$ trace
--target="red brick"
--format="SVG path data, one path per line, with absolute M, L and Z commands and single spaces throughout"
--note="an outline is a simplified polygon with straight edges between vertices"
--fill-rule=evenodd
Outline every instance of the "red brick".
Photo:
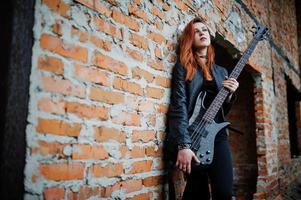
M 165 19 L 165 13 L 159 10 L 157 7 L 153 6 L 150 11 L 152 14 L 158 17 L 163 20 Z
M 95 187 L 91 187 L 87 185 L 82 185 L 84 186 L 81 186 L 78 192 L 74 192 L 71 190 L 70 189 L 67 195 L 67 199 L 70 200 L 84 200 L 88 199 L 92 197 L 93 198 L 98 198 L 98 199 L 104 196 L 104 188 L 99 186 Z
M 140 141 L 144 142 L 148 142 L 154 140 L 156 135 L 157 134 L 153 131 L 139 131 L 135 130 L 137 131 L 133 131 L 132 136 L 132 141 L 135 142 Z
M 42 86 L 45 91 L 50 92 L 58 93 L 69 96 L 74 96 L 81 97 L 81 98 L 85 97 L 85 88 L 82 86 L 78 85 L 74 85 L 68 80 L 64 80 L 56 79 L 49 77 L 40 77 L 41 82 L 42 80 Z
M 138 61 L 142 62 L 144 59 L 143 54 L 138 51 L 131 49 L 127 48 L 126 51 L 129 56 Z
M 45 188 L 43 192 L 45 200 L 63 200 L 64 198 L 65 191 L 64 188 Z
M 111 23 L 108 22 L 104 20 L 97 17 L 94 17 L 95 26 L 98 31 L 103 32 L 115 38 L 122 40 L 123 38 L 123 34 L 121 29 L 116 28 L 116 26 Z
M 95 51 L 94 54 L 94 58 L 92 62 L 92 64 L 93 64 L 99 67 L 113 72 L 122 75 L 126 75 L 128 74 L 126 65 L 123 62 L 119 61 L 116 60 L 108 56 L 104 55 L 99 52 Z
M 90 38 L 90 40 L 95 46 L 103 49 L 107 51 L 111 51 L 112 49 L 112 45 L 111 43 L 100 38 L 94 35 L 93 34 Z
M 43 33 L 40 39 L 40 44 L 41 48 L 43 48 L 56 53 L 63 56 L 77 60 L 84 62 L 87 62 L 88 55 L 88 51 L 86 48 L 82 47 L 72 44 L 66 44 L 60 39 L 54 36 L 48 35 Z
M 125 146 L 121 146 L 119 150 L 120 150 L 121 153 L 123 158 L 127 157 L 132 158 L 141 158 L 145 157 L 145 148 L 140 146 L 134 146 L 130 149 L 129 149 Z
M 147 71 L 143 69 L 136 67 L 132 69 L 132 77 L 135 78 L 139 79 L 143 78 L 148 82 L 150 83 L 151 82 L 154 80 L 154 75 Z
M 83 66 L 78 64 L 76 64 L 75 67 L 75 74 L 79 79 L 92 82 L 98 84 L 106 86 L 109 86 L 110 84 L 108 74 L 92 68 Z
M 164 71 L 164 67 L 163 62 L 160 61 L 148 60 L 148 63 L 147 64 L 154 69 L 162 71 L 163 69 Z
M 151 176 L 153 177 L 148 177 L 143 179 L 143 185 L 147 187 L 150 187 L 157 186 L 163 183 L 163 182 L 164 177 L 162 176 Z
M 84 178 L 84 171 L 85 167 L 83 164 L 77 163 L 54 163 L 50 164 L 42 164 L 39 166 L 39 170 L 42 175 L 48 180 L 60 181 L 65 180 L 80 180 Z
M 151 102 L 146 102 L 140 101 L 138 105 L 137 111 L 138 109 L 138 111 L 147 112 L 152 112 L 156 109 L 154 109 L 154 104 Z
M 57 114 L 65 114 L 65 102 L 61 100 L 55 100 L 47 98 L 43 98 L 38 101 L 38 109 L 42 111 Z
M 44 156 L 50 156 L 48 155 L 55 156 L 59 156 L 57 157 L 62 158 L 66 157 L 63 152 L 65 147 L 68 144 L 63 144 L 56 142 L 49 142 L 41 141 L 42 140 L 38 141 L 38 147 L 32 148 L 32 153 L 39 153 Z
M 112 128 L 100 127 L 99 128 L 95 128 L 94 136 L 95 140 L 100 142 L 104 142 L 112 140 L 115 140 L 119 142 L 120 143 L 124 143 L 126 138 L 126 137 L 125 133 L 121 132 L 116 129 Z
M 127 92 L 131 92 L 130 93 L 142 96 L 143 94 L 143 89 L 141 88 L 139 84 L 131 82 L 127 80 L 124 80 L 118 77 L 115 77 L 113 83 L 113 87 L 116 89 L 122 90 Z
M 167 78 L 160 76 L 156 76 L 155 81 L 156 84 L 158 85 L 166 88 L 170 88 L 171 86 L 171 80 Z
M 111 186 L 109 186 L 105 188 L 105 192 L 104 197 L 110 197 L 113 191 L 120 190 L 121 188 L 125 190 L 126 193 L 132 193 L 130 192 L 140 191 L 142 188 L 142 180 L 138 180 L 140 179 L 136 180 L 128 180 L 117 183 Z
M 108 186 L 104 189 L 104 193 L 103 197 L 111 197 L 113 192 L 116 191 L 120 190 L 121 188 L 121 183 L 119 182 L 117 183 L 113 184 L 115 185 Z
M 157 118 L 156 114 L 149 114 L 144 118 L 146 118 L 147 124 L 150 128 L 151 127 L 155 128 L 156 124 L 156 120 Z
M 157 107 L 157 112 L 166 114 L 168 111 L 168 105 L 163 104 L 159 104 Z
M 163 58 L 161 49 L 157 47 L 154 49 L 155 56 L 160 59 L 162 59 Z
M 153 161 L 151 160 L 146 160 L 142 161 L 138 161 L 133 163 L 132 164 L 131 170 L 127 173 L 131 174 L 135 174 L 139 173 L 150 172 L 151 170 L 152 165 Z
M 137 5 L 141 5 L 141 0 L 133 0 L 132 2 Z
M 120 93 L 109 91 L 107 91 L 95 88 L 92 87 L 90 93 L 90 99 L 106 103 L 111 104 L 119 104 L 124 102 L 124 95 Z
M 147 87 L 146 90 L 147 96 L 153 98 L 157 99 L 161 99 L 164 95 L 164 90 L 162 89 L 150 87 Z
M 142 117 L 141 115 L 132 113 L 122 112 L 117 116 L 114 116 L 112 119 L 113 123 L 114 123 L 130 126 L 139 126 L 141 125 L 141 121 L 140 121 Z
M 40 56 L 38 60 L 38 68 L 42 69 L 43 70 L 51 72 L 59 75 L 63 75 L 64 71 L 64 65 L 61 59 L 56 58 L 51 56 Z
M 163 3 L 162 7 L 164 11 L 169 11 L 171 7 L 168 3 L 164 2 L 166 3 Z
M 91 0 L 75 0 L 75 1 L 80 3 L 86 6 L 91 9 L 96 11 L 101 14 L 106 15 L 104 16 L 109 17 L 111 15 L 112 11 L 106 7 L 104 7 L 106 6 L 99 1 Z
M 52 28 L 52 32 L 58 35 L 59 36 L 61 36 L 63 34 L 62 31 L 62 22 L 58 20 L 56 20 L 55 24 L 53 24 Z
M 157 148 L 154 146 L 150 146 L 146 148 L 146 155 L 152 157 L 162 157 L 163 155 L 163 150 L 162 146 L 161 146 Z
M 128 16 L 123 14 L 120 12 L 116 10 L 113 10 L 112 15 L 112 19 L 113 19 L 117 22 L 123 24 L 127 26 L 131 29 L 138 32 L 140 28 L 140 24 L 134 19 L 132 19 L 132 18 Z
M 141 9 L 137 7 L 130 5 L 128 5 L 128 10 L 130 14 L 134 16 L 142 19 L 147 23 L 149 23 L 150 22 L 146 13 Z
M 74 149 L 72 155 L 72 159 L 76 160 L 81 159 L 79 160 L 88 159 L 92 159 L 103 160 L 108 158 L 109 157 L 108 153 L 104 148 L 103 146 L 94 146 L 82 144 L 78 144 L 73 146 Z
M 147 38 L 144 37 L 134 33 L 131 33 L 130 36 L 129 41 L 135 46 L 141 48 L 145 50 L 148 50 L 148 42 Z
M 104 107 L 93 106 L 72 102 L 66 102 L 66 110 L 68 113 L 72 113 L 82 118 L 89 118 L 87 119 L 96 118 L 102 120 L 107 120 L 109 116 L 109 109 Z
M 184 1 L 178 0 L 174 0 L 174 2 L 176 6 L 176 8 L 177 6 L 180 11 L 184 11 L 184 12 L 188 11 L 188 7 L 182 2 Z
M 156 20 L 155 24 L 157 29 L 161 31 L 163 30 L 163 24 L 160 20 Z
M 108 164 L 104 166 L 98 165 L 93 165 L 92 168 L 92 172 L 95 177 L 120 177 L 123 173 L 124 169 L 122 164 Z
M 140 146 L 133 146 L 131 150 L 129 151 L 131 159 L 132 158 L 140 158 L 145 157 L 145 148 Z
M 167 42 L 166 46 L 169 51 L 175 51 L 176 49 L 177 44 L 172 41 L 167 41 Z
M 79 37 L 79 41 L 82 42 L 87 42 L 89 39 L 89 34 L 86 32 L 81 31 L 78 29 L 74 27 L 72 27 L 71 30 L 71 35 L 72 37 L 76 36 Z
M 65 3 L 61 0 L 43 0 L 43 4 L 47 5 L 49 9 L 56 13 L 57 13 L 62 16 L 68 18 L 70 18 L 70 5 L 69 5 Z
M 148 200 L 152 198 L 152 192 L 149 192 L 145 193 L 136 195 L 133 197 L 127 198 L 127 200 Z
M 50 134 L 66 136 L 77 137 L 79 136 L 81 128 L 81 124 L 77 123 L 69 123 L 58 120 L 52 119 L 46 119 L 38 118 L 38 123 L 36 129 L 37 132 L 39 133 Z
M 157 138 L 159 141 L 163 141 L 165 139 L 165 135 L 166 133 L 162 131 L 160 133 L 159 131 Z
M 148 38 L 154 41 L 159 44 L 162 44 L 166 42 L 165 37 L 158 33 L 153 32 L 149 32 L 148 34 Z

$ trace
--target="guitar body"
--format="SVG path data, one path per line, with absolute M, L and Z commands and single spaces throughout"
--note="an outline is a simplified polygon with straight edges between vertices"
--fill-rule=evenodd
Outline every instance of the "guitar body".
M 191 137 L 192 141 L 192 149 L 200 161 L 200 165 L 208 165 L 212 163 L 214 152 L 214 143 L 216 135 L 224 128 L 230 124 L 229 122 L 217 123 L 213 120 L 214 121 L 200 121 L 203 119 L 203 115 L 207 109 L 204 105 L 205 98 L 207 93 L 205 91 L 201 91 L 199 95 L 195 104 L 193 114 L 189 120 L 189 124 L 188 131 Z
M 200 120 L 202 120 L 204 114 L 207 109 L 204 105 L 204 103 L 206 96 L 206 91 L 201 91 L 199 95 L 195 104 L 193 113 L 189 120 L 189 124 L 188 131 L 191 137 L 193 143 L 192 149 L 200 161 L 199 165 L 208 165 L 212 163 L 214 152 L 214 143 L 216 135 L 224 128 L 230 124 L 229 122 L 217 123 L 215 121 L 200 123 Z M 174 165 L 176 161 L 178 152 L 177 147 L 173 141 L 169 141 L 166 145 L 168 160 Z M 167 145 L 174 145 L 171 147 L 167 147 Z
M 192 148 L 192 149 L 200 161 L 200 164 L 204 165 L 208 165 L 212 163 L 214 152 L 214 144 L 215 138 L 218 132 L 230 124 L 229 122 L 217 123 L 213 122 L 209 124 L 206 124 L 202 132 L 198 134 L 202 135 L 199 140 L 198 139 L 197 146 L 200 148 L 196 149 Z

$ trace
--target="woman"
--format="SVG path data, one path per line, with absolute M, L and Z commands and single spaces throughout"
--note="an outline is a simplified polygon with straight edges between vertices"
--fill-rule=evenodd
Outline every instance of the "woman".
M 224 116 L 229 110 L 230 106 L 234 99 L 232 94 L 237 90 L 239 84 L 236 80 L 227 77 L 228 74 L 226 69 L 214 63 L 214 50 L 212 46 L 209 32 L 204 20 L 200 18 L 195 18 L 186 26 L 180 39 L 178 51 L 178 61 L 173 70 L 171 100 L 168 114 L 167 137 L 167 142 L 174 145 L 167 144 L 177 152 L 176 161 L 176 166 L 187 175 L 187 182 L 183 197 L 184 200 L 202 199 L 210 199 L 210 192 L 208 182 L 208 177 L 210 182 L 212 199 L 226 200 L 231 199 L 233 178 L 231 154 L 228 141 L 227 129 L 222 129 L 216 136 L 214 144 L 214 155 L 212 163 L 204 168 L 194 164 L 199 161 L 195 154 L 190 148 L 193 139 L 188 132 L 188 122 L 193 112 L 194 107 L 198 94 L 202 91 L 206 91 L 207 95 L 204 103 L 206 108 L 208 107 L 222 86 L 228 89 L 230 93 L 217 115 L 215 119 L 216 122 L 224 122 Z

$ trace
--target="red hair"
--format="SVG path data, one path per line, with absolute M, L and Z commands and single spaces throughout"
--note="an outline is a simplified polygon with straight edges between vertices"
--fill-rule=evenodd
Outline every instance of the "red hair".
M 198 22 L 205 23 L 205 20 L 202 19 L 198 17 L 196 17 L 187 24 L 180 38 L 178 49 L 178 54 L 180 61 L 180 62 L 184 67 L 186 71 L 186 76 L 185 80 L 192 80 L 196 72 L 198 66 L 202 69 L 203 75 L 205 79 L 210 79 L 212 78 L 211 69 L 214 64 L 214 57 L 215 55 L 213 46 L 210 44 L 207 49 L 207 53 L 206 57 L 207 59 L 207 63 L 203 62 L 199 57 L 197 52 L 194 51 L 193 47 L 193 43 L 195 32 L 193 25 Z

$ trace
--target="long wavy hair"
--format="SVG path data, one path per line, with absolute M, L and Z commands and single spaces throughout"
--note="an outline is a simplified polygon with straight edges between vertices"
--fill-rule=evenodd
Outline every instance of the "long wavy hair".
M 202 18 L 196 17 L 187 24 L 179 40 L 177 51 L 178 57 L 179 55 L 180 62 L 184 67 L 186 71 L 186 75 L 185 80 L 192 80 L 196 72 L 198 66 L 202 69 L 203 75 L 205 79 L 210 79 L 212 78 L 211 69 L 213 67 L 214 63 L 214 59 L 215 55 L 213 46 L 210 44 L 207 49 L 207 53 L 206 57 L 207 59 L 207 63 L 203 62 L 198 55 L 199 53 L 195 51 L 193 47 L 193 43 L 195 32 L 193 25 L 196 23 L 200 22 L 205 24 L 206 21 Z

